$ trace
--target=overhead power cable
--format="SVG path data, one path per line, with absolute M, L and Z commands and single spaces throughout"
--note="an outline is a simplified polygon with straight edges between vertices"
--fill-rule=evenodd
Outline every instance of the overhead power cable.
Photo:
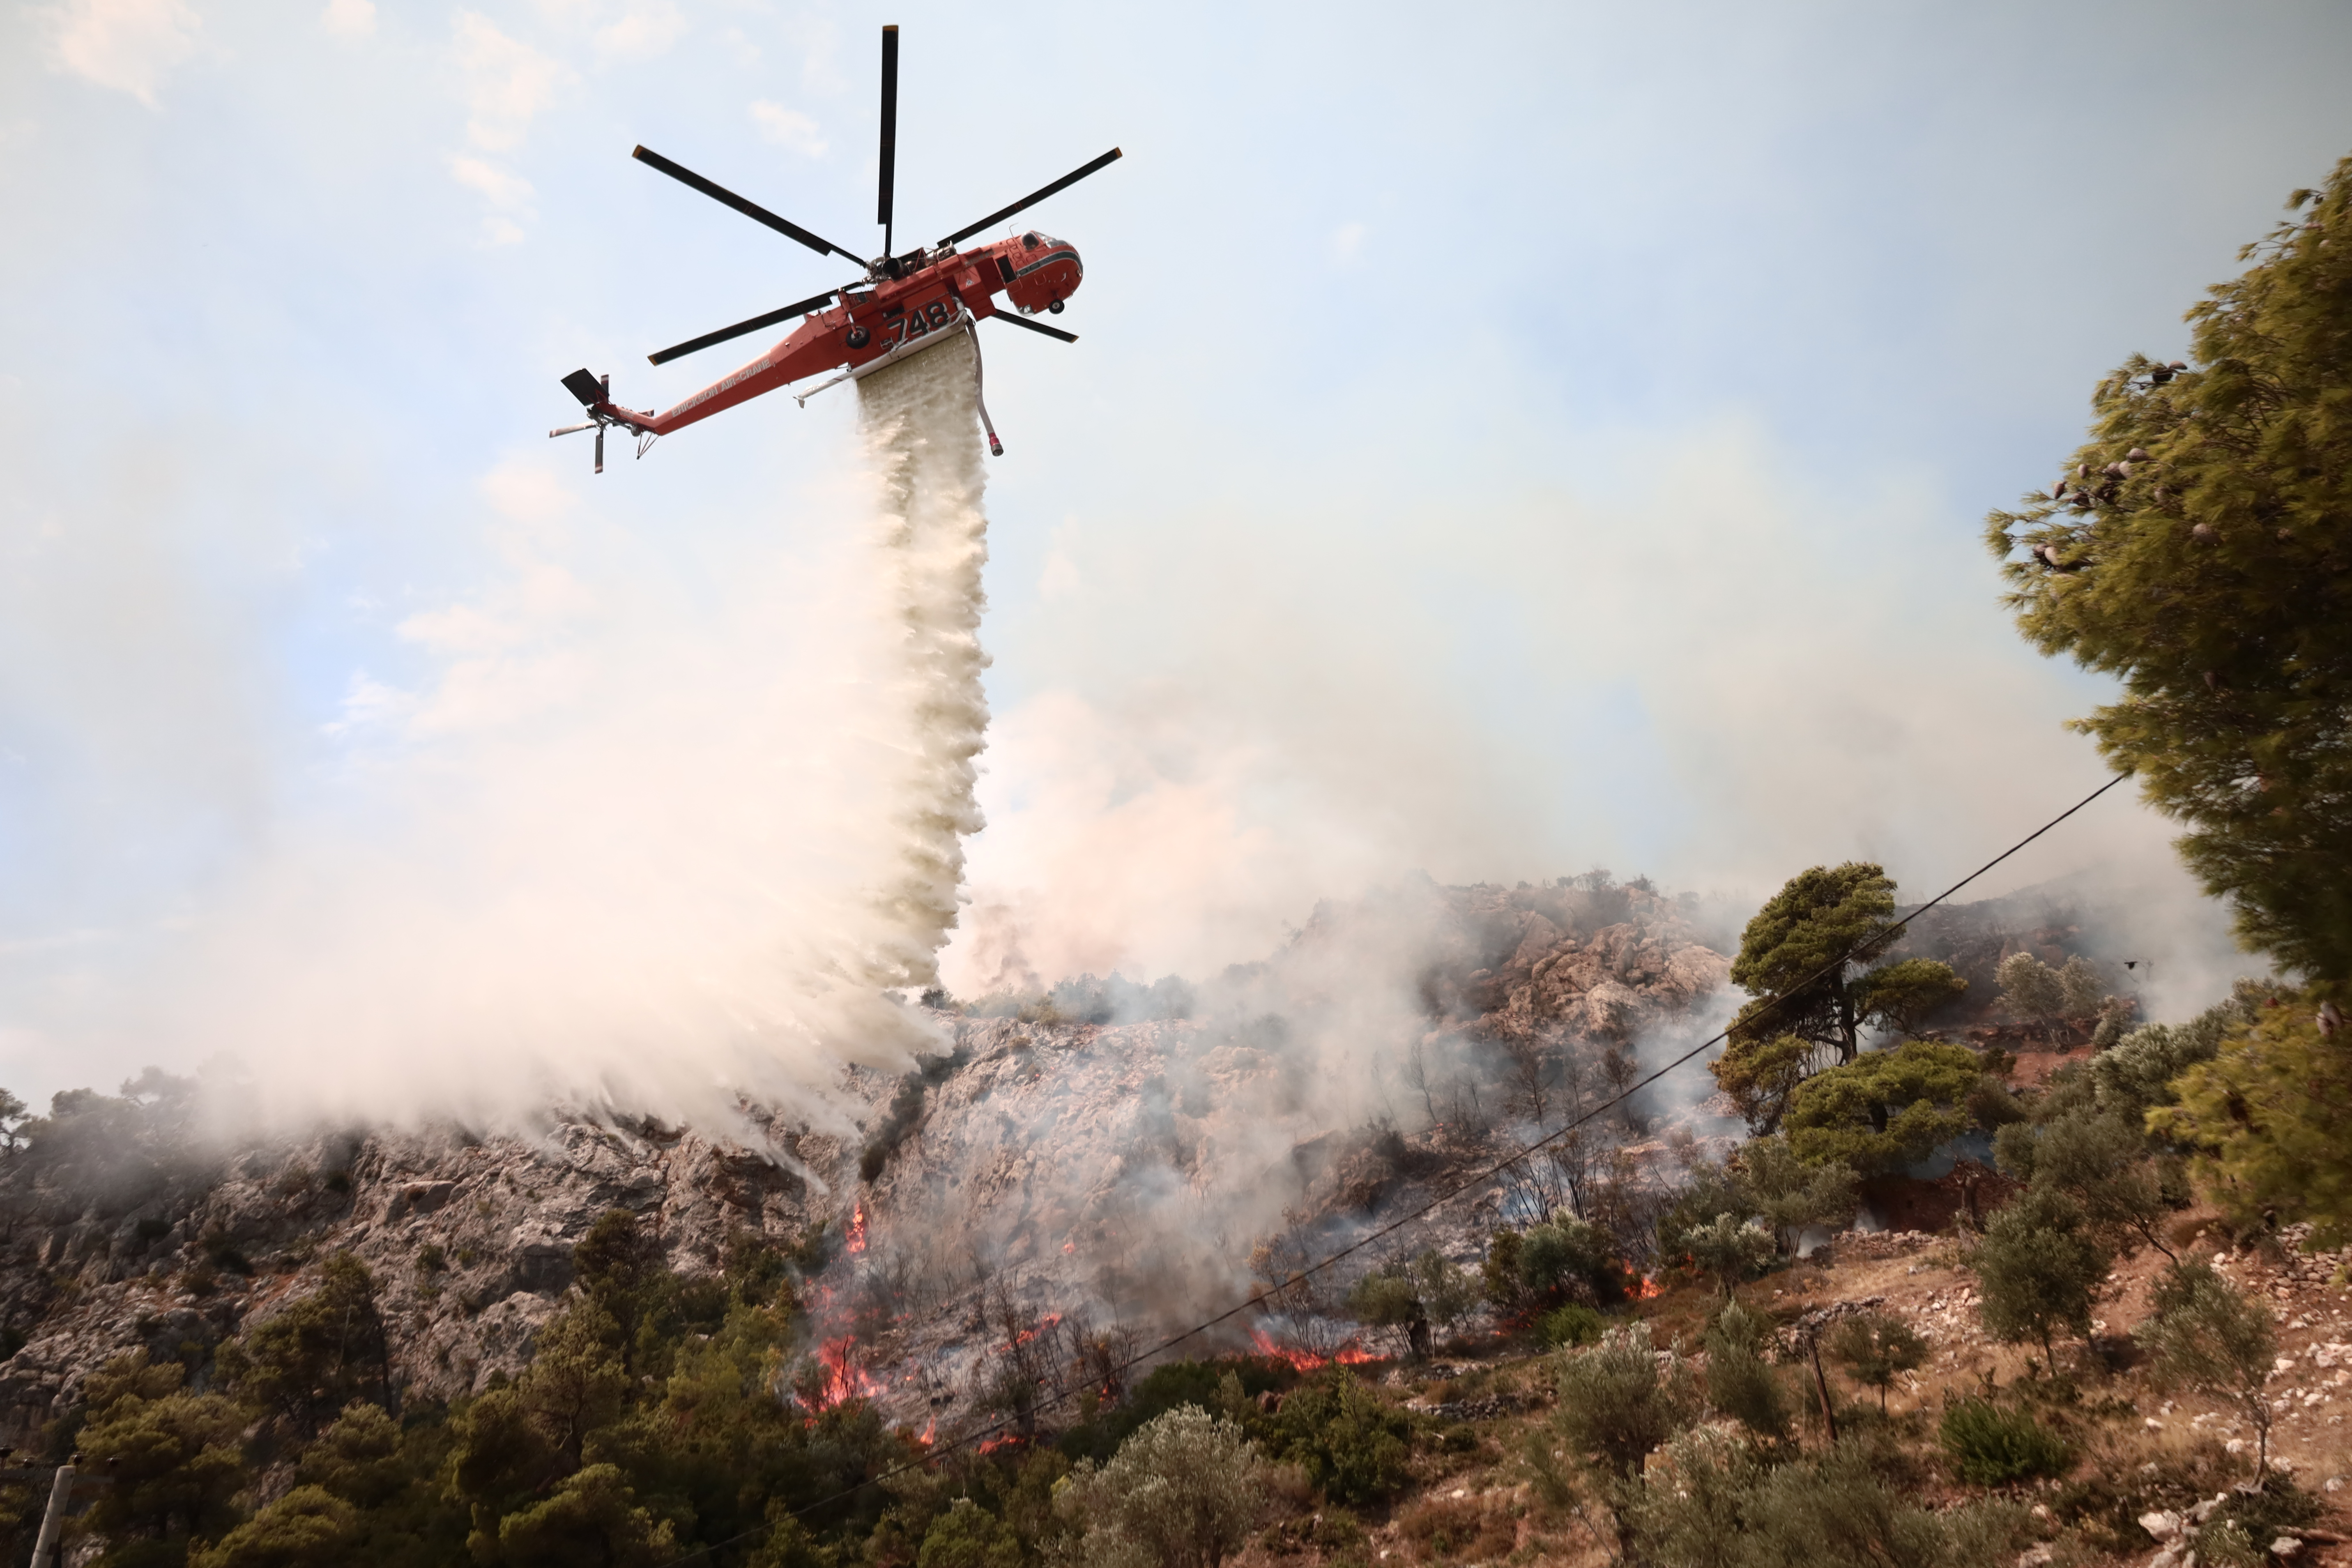
M 1633 1083 L 1613 1097 L 1570 1119 L 1557 1130 L 1458 1181 L 1417 1207 L 1289 1276 L 1282 1282 L 1135 1354 L 1108 1371 L 1122 1375 L 1203 1333 L 1255 1309 L 1427 1215 L 1469 1190 L 1479 1187 L 1729 1038 L 1728 1026 Z M 865 1488 L 928 1466 L 946 1455 L 1002 1435 L 1019 1423 L 1009 1417 L 934 1447 L 922 1457 L 866 1478 L 836 1493 L 790 1510 L 789 1517 L 799 1518 L 851 1499 Z M 1903 924 L 1932 910 L 2134 775 L 2126 772 L 2116 776 L 1904 917 Z M 1797 995 L 1843 968 L 1857 949 L 1880 933 L 1850 943 L 1836 957 L 1781 995 Z M 672 1568 L 765 1531 L 766 1523 L 667 1561 L 659 1568 Z M 1042 1395 L 1032 1409 L 1047 1409 L 1096 1384 L 1092 1376 L 1063 1384 Z

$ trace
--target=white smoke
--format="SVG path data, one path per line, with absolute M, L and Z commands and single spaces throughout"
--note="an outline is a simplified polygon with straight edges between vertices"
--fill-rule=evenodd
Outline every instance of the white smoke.
M 865 464 L 828 499 L 840 544 L 815 560 L 778 535 L 713 538 L 712 589 L 687 583 L 625 535 L 583 523 L 551 476 L 519 463 L 489 484 L 504 569 L 495 586 L 407 619 L 402 636 L 431 658 L 431 678 L 409 685 L 355 679 L 338 729 L 340 765 L 307 803 L 273 819 L 246 861 L 83 1004 L 51 1010 L 44 1040 L 80 1079 L 108 1088 L 106 1065 L 214 1059 L 224 1099 L 247 1116 L 509 1121 L 570 1104 L 725 1127 L 745 1098 L 839 1121 L 827 1101 L 846 1061 L 897 1068 L 936 1031 L 892 991 L 929 984 L 954 915 L 986 718 L 978 631 L 985 533 L 970 345 L 954 342 L 861 383 Z

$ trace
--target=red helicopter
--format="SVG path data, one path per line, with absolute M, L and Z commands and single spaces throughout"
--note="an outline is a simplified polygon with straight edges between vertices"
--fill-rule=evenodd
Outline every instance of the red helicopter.
M 1058 314 L 1083 278 L 1083 267 L 1073 246 L 1034 230 L 961 252 L 956 247 L 1120 159 L 1118 148 L 932 246 L 897 255 L 891 249 L 899 28 L 883 26 L 877 222 L 885 227 L 884 253 L 869 262 L 641 145 L 633 157 L 823 255 L 838 255 L 865 268 L 862 279 L 664 349 L 648 357 L 656 365 L 801 316 L 806 319 L 761 357 L 663 412 L 628 410 L 611 402 L 610 379 L 582 369 L 562 378 L 590 416 L 581 424 L 551 431 L 551 437 L 595 430 L 595 472 L 603 472 L 604 430 L 616 425 L 636 435 L 639 458 L 661 436 L 781 386 L 830 370 L 843 373 L 796 397 L 804 405 L 809 395 L 939 343 L 959 330 L 972 335 L 978 380 L 976 321 L 992 318 L 1071 343 L 1076 335 L 1024 318 L 1040 310 Z M 980 410 L 992 456 L 1003 450 L 982 404 Z M 1016 311 L 1003 311 L 993 298 L 1001 289 Z

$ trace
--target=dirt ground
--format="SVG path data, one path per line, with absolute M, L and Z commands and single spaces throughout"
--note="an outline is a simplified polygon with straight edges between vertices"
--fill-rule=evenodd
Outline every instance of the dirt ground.
M 1271 1529 L 1237 1561 L 1253 1568 L 1318 1563 L 1606 1564 L 1614 1547 L 1605 1511 L 1546 1505 L 1523 1457 L 1530 1442 L 1552 1446 L 1549 1357 L 1531 1345 L 1453 1345 L 1438 1363 L 1390 1369 L 1383 1388 L 1405 1407 L 1424 1413 L 1437 1435 L 1416 1458 L 1416 1487 L 1381 1515 L 1305 1512 Z M 2119 1264 L 2100 1297 L 2092 1341 L 2057 1346 L 2059 1372 L 2075 1389 L 2066 1417 L 2080 1449 L 2074 1474 L 2009 1494 L 2032 1509 L 2042 1543 L 2023 1549 L 2020 1567 L 2150 1563 L 2161 1543 L 2130 1523 L 2104 1538 L 2065 1526 L 2049 1506 L 2067 1482 L 2100 1474 L 2114 1478 L 2195 1452 L 2232 1479 L 2252 1475 L 2252 1434 L 2242 1410 L 2221 1400 L 2154 1389 L 2130 1340 L 2166 1257 L 2150 1248 Z M 2352 1299 L 2343 1254 L 2306 1255 L 2294 1236 L 2232 1240 L 2213 1213 L 2190 1212 L 2173 1223 L 2167 1245 L 2205 1258 L 2238 1285 L 2269 1301 L 2279 1321 L 2273 1460 L 2327 1507 L 2294 1563 L 2352 1566 Z M 1973 1276 L 1960 1266 L 1960 1245 L 1952 1237 L 1909 1233 L 1838 1237 L 1825 1264 L 1801 1261 L 1740 1288 L 1741 1301 L 1786 1321 L 1835 1304 L 1872 1305 L 1907 1320 L 1933 1346 L 1929 1362 L 1890 1392 L 1885 1426 L 1932 1457 L 1936 1420 L 1948 1398 L 2043 1384 L 2041 1347 L 1995 1344 L 1979 1324 Z M 1684 1284 L 1640 1305 L 1658 1344 L 1694 1348 L 1714 1302 L 1706 1289 Z M 1939 1507 L 1985 1495 L 1951 1480 L 1933 1459 L 1922 1500 Z M 1876 1398 L 1829 1373 L 1841 1411 L 1853 1422 L 1876 1417 Z M 1803 1436 L 1809 1447 L 1822 1441 L 1817 1417 Z

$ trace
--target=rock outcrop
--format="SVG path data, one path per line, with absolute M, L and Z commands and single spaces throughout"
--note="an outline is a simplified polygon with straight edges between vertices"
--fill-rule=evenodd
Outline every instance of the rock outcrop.
M 717 1271 L 730 1247 L 752 1243 L 792 1254 L 820 1336 L 854 1323 L 869 1366 L 917 1365 L 904 1385 L 876 1384 L 899 1417 L 950 1400 L 978 1376 L 1008 1302 L 1045 1319 L 1066 1307 L 1140 1329 L 1245 1297 L 1253 1241 L 1276 1230 L 1323 1240 L 1377 1222 L 1487 1157 L 1516 1131 L 1507 1087 L 1494 1086 L 1488 1123 L 1405 1133 L 1391 1121 L 1406 1050 L 1447 1041 L 1461 1072 L 1497 1071 L 1499 1046 L 1632 1047 L 1643 1031 L 1688 1014 L 1722 984 L 1724 958 L 1698 942 L 1679 904 L 1641 888 L 1443 889 L 1431 882 L 1356 906 L 1324 909 L 1281 954 L 1201 988 L 1191 1017 L 1076 1023 L 1041 1006 L 1029 1020 L 933 1010 L 940 1050 L 901 1077 L 852 1068 L 821 1114 L 747 1106 L 731 1131 L 666 1128 L 622 1116 L 557 1115 L 506 1131 L 353 1129 L 237 1140 L 204 1131 L 197 1086 L 152 1073 L 116 1095 L 65 1094 L 0 1169 L 0 1444 L 25 1446 L 73 1405 L 88 1373 L 128 1350 L 185 1363 L 201 1386 L 217 1345 L 312 1291 L 326 1258 L 349 1253 L 371 1270 L 394 1388 L 407 1397 L 449 1398 L 520 1370 L 572 1279 L 572 1248 L 607 1210 L 633 1211 L 682 1274 Z M 1468 1258 L 1503 1195 L 1474 1193 L 1422 1240 Z

